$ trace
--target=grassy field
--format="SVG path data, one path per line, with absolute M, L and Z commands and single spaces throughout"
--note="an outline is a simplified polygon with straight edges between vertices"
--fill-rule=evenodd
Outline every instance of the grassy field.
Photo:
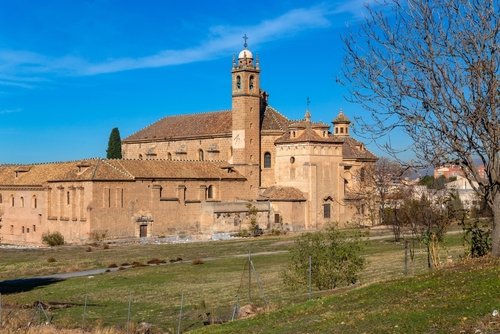
M 500 261 L 496 259 L 483 259 L 448 267 L 442 270 L 413 277 L 373 284 L 369 286 L 286 307 L 277 311 L 258 315 L 254 318 L 208 327 L 193 332 L 197 333 L 375 333 L 483 333 L 500 333 L 500 316 L 492 317 L 492 311 L 500 306 Z
M 181 297 L 183 301 L 183 313 L 181 326 L 184 330 L 200 328 L 207 312 L 217 318 L 230 318 L 236 301 L 241 305 L 251 303 L 275 309 L 308 300 L 306 291 L 290 291 L 283 286 L 280 274 L 288 258 L 287 250 L 293 243 L 293 237 L 286 236 L 215 242 L 166 245 L 117 245 L 109 248 L 93 247 L 91 252 L 87 252 L 87 247 L 66 247 L 43 250 L 0 250 L 0 267 L 2 278 L 10 278 L 36 274 L 86 269 L 117 264 L 137 262 L 145 263 L 152 258 L 169 259 L 183 258 L 182 262 L 156 266 L 139 267 L 98 275 L 92 278 L 82 277 L 55 282 L 17 293 L 1 296 L 5 308 L 31 304 L 38 300 L 47 303 L 65 303 L 71 307 L 48 310 L 55 324 L 70 327 L 89 327 L 97 324 L 125 326 L 130 301 L 130 317 L 132 321 L 153 323 L 164 330 L 174 331 L 178 325 Z M 358 288 L 372 283 L 404 277 L 404 253 L 403 246 L 387 240 L 372 240 L 367 242 L 365 253 L 367 265 L 354 292 L 365 288 Z M 446 240 L 442 255 L 444 262 L 451 260 L 456 261 L 463 252 L 461 235 L 449 235 Z M 408 274 L 413 275 L 427 272 L 425 250 L 417 247 L 415 261 L 409 265 Z M 249 298 L 248 273 L 245 254 L 250 250 L 253 254 L 252 259 L 257 273 L 252 272 Z M 191 260 L 202 259 L 203 264 L 193 265 Z M 48 257 L 54 257 L 57 262 L 47 263 Z

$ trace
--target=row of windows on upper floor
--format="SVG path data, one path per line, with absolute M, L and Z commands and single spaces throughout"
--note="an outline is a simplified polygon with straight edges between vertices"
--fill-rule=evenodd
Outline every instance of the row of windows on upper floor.
M 38 206 L 38 200 L 36 195 L 33 195 L 31 199 L 31 207 L 32 209 L 36 209 Z M 9 203 L 11 207 L 15 207 L 16 205 L 16 200 L 15 196 L 11 194 L 10 196 Z M 25 198 L 22 196 L 21 196 L 18 203 L 19 207 L 24 208 L 25 206 Z M 3 196 L 4 195 L 0 194 L 0 204 L 3 204 Z
M 265 152 L 264 155 L 264 168 L 271 168 L 272 166 L 272 157 L 270 152 Z M 198 152 L 198 160 L 200 161 L 204 161 L 204 151 L 201 149 L 199 149 Z M 172 155 L 169 151 L 167 154 L 167 158 L 168 160 L 172 160 Z M 142 154 L 139 154 L 139 159 L 141 160 L 144 158 Z M 232 155 L 232 146 L 231 149 L 230 155 Z
M 31 208 L 34 209 L 38 208 L 38 199 L 36 195 L 33 195 L 31 199 Z M 11 207 L 15 207 L 16 205 L 16 199 L 15 197 L 12 193 L 10 196 L 10 200 L 9 202 Z M 66 191 L 66 204 L 69 205 L 71 204 L 71 195 L 70 191 Z M 19 207 L 24 208 L 25 206 L 25 199 L 22 195 L 19 199 Z M 1 193 L 0 195 L 0 204 L 4 203 L 3 202 L 3 197 Z
M 201 149 L 199 149 L 198 152 L 198 160 L 200 161 L 204 161 L 205 159 L 205 154 L 203 150 Z M 167 154 L 167 158 L 168 160 L 172 160 L 173 158 L 172 153 L 168 152 Z M 145 159 L 144 158 L 143 154 L 139 154 L 139 159 L 141 160 Z M 187 154 L 185 153 L 188 153 L 183 151 L 182 153 Z M 149 156 L 147 153 L 146 156 Z
M 21 234 L 30 233 L 30 227 L 21 226 Z M 10 225 L 10 234 L 14 234 L 14 225 Z M 32 230 L 31 230 L 34 234 L 36 231 L 36 225 L 32 225 Z M 2 229 L 2 225 L 0 225 L 0 230 Z

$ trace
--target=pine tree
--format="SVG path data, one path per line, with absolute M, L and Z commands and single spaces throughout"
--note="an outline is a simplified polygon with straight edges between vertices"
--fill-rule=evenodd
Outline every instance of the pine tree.
M 121 141 L 120 134 L 118 128 L 113 128 L 110 134 L 109 141 L 108 140 L 107 158 L 110 159 L 120 159 L 122 158 L 121 145 Z

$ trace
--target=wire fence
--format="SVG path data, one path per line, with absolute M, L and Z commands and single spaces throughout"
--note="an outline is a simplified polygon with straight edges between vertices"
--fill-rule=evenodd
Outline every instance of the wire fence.
M 16 329 L 56 322 L 61 318 L 76 320 L 68 326 L 87 330 L 98 324 L 117 327 L 123 333 L 150 333 L 159 332 L 180 334 L 207 325 L 224 323 L 247 317 L 286 305 L 301 302 L 333 293 L 332 291 L 317 291 L 313 285 L 312 259 L 309 255 L 309 265 L 307 271 L 307 286 L 302 290 L 289 291 L 278 290 L 271 283 L 266 290 L 266 283 L 262 279 L 249 251 L 244 264 L 236 293 L 231 297 L 212 298 L 209 303 L 196 291 L 192 291 L 187 288 L 183 291 L 165 307 L 157 307 L 150 309 L 151 304 L 147 302 L 141 292 L 131 291 L 117 300 L 116 295 L 110 312 L 109 300 L 93 298 L 87 286 L 83 292 L 71 297 L 72 302 L 37 301 L 30 305 L 21 306 L 5 304 L 0 292 L 0 334 L 5 328 Z M 414 268 L 418 259 L 423 263 L 424 253 L 415 255 L 410 253 L 409 243 L 404 243 L 398 262 L 400 276 L 417 274 Z

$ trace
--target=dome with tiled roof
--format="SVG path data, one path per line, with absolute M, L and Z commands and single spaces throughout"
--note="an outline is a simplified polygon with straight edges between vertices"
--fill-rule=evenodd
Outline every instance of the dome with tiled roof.
M 333 121 L 334 124 L 347 124 L 351 123 L 349 119 L 345 115 L 342 110 L 340 110 L 338 115 L 337 116 Z

